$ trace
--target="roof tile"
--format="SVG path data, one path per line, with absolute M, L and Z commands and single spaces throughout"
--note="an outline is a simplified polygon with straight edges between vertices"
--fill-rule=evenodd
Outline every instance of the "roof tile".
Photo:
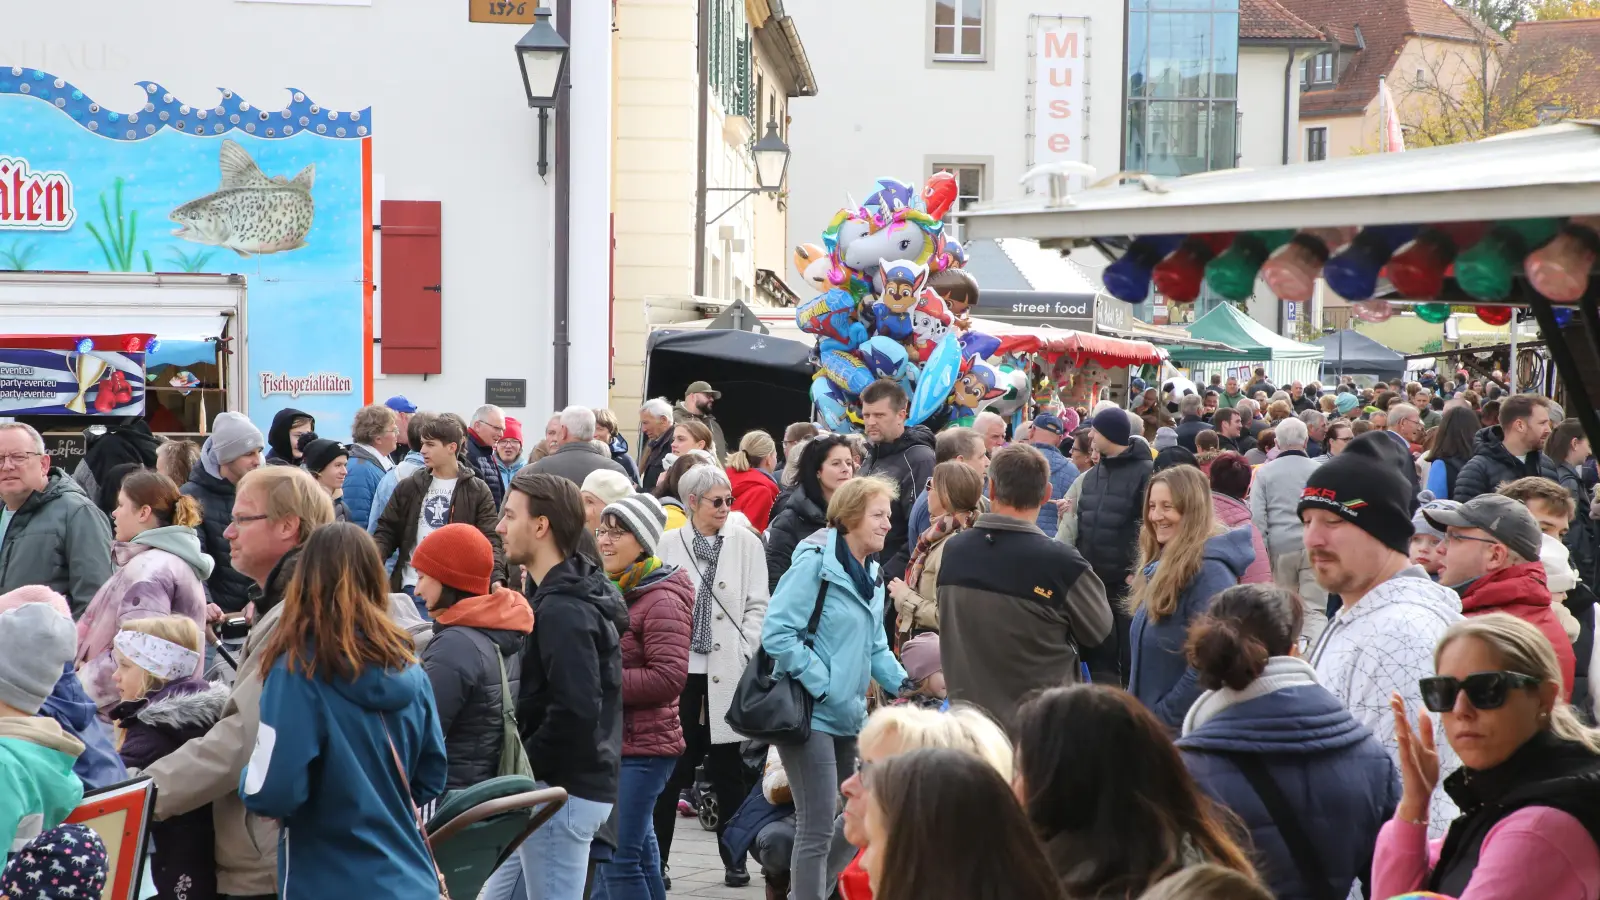
M 1557 73 L 1568 66 L 1573 66 L 1574 77 L 1560 87 L 1579 108 L 1574 113 L 1588 115 L 1600 109 L 1600 18 L 1579 19 L 1520 23 L 1513 29 L 1508 66 L 1509 71 L 1529 71 L 1536 75 Z
M 1316 28 L 1291 12 L 1276 0 L 1240 0 L 1240 38 L 1244 40 L 1323 40 L 1324 36 Z
M 1301 112 L 1304 117 L 1366 107 L 1377 94 L 1380 77 L 1388 74 L 1411 35 L 1476 42 L 1485 34 L 1479 26 L 1440 0 L 1280 0 L 1283 6 L 1308 23 L 1327 30 L 1348 48 L 1340 52 L 1353 55 L 1334 88 L 1306 91 L 1301 98 Z M 1366 48 L 1352 51 L 1357 26 Z

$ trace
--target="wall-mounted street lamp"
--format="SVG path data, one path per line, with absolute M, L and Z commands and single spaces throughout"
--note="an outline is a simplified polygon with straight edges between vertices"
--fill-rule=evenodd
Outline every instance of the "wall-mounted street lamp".
M 556 105 L 569 50 L 569 44 L 551 24 L 552 11 L 544 6 L 535 10 L 535 23 L 515 46 L 529 107 L 538 109 L 540 126 L 538 172 L 542 178 L 548 171 L 547 144 L 548 115 Z
M 733 192 L 741 195 L 731 205 L 709 221 L 708 225 L 714 223 L 736 207 L 747 197 L 759 193 L 776 194 L 782 187 L 792 151 L 778 133 L 776 120 L 769 120 L 768 128 L 765 135 L 752 148 L 756 174 L 757 186 L 748 188 L 706 188 L 707 192 Z

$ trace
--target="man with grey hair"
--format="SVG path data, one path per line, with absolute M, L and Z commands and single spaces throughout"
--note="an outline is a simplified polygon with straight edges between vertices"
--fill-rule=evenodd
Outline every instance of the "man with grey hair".
M 0 424 L 0 543 L 0 594 L 27 585 L 44 585 L 67 597 L 75 619 L 81 616 L 97 591 L 112 574 L 111 546 L 112 534 L 106 516 L 65 471 L 53 467 L 41 436 L 32 426 L 19 423 Z
M 1309 457 L 1316 459 L 1324 454 L 1324 448 L 1323 443 L 1326 436 L 1327 422 L 1326 416 L 1317 409 L 1306 409 L 1298 414 L 1297 418 L 1306 425 L 1308 433 L 1306 451 Z
M 1243 421 L 1245 429 L 1253 441 L 1259 441 L 1259 434 L 1270 426 L 1261 415 L 1262 407 L 1258 401 L 1250 398 L 1243 398 L 1234 406 L 1239 412 Z
M 468 462 L 490 487 L 497 509 L 503 506 L 505 489 L 500 478 L 499 465 L 495 448 L 505 432 L 505 414 L 498 406 L 486 404 L 477 409 L 468 425 L 465 451 Z
M 1321 463 L 1307 455 L 1308 428 L 1300 419 L 1291 417 L 1280 421 L 1276 427 L 1278 456 L 1257 469 L 1249 499 L 1252 521 L 1263 537 L 1276 584 L 1301 593 L 1306 609 L 1303 634 L 1313 639 L 1325 626 L 1325 593 L 1318 589 L 1303 542 L 1304 527 L 1297 511 L 1309 478 Z
M 641 490 L 651 493 L 665 470 L 665 458 L 670 452 L 674 427 L 671 404 L 665 399 L 657 397 L 644 401 L 639 410 L 639 418 L 642 435 L 638 460 Z
M 627 471 L 594 441 L 596 421 L 593 411 L 586 407 L 573 405 L 560 412 L 556 432 L 557 447 L 555 453 L 528 466 L 532 472 L 564 477 L 581 486 L 590 473 L 599 470 L 613 471 L 627 478 Z
M 1213 430 L 1211 425 L 1205 422 L 1202 416 L 1203 398 L 1196 394 L 1187 394 L 1179 400 L 1179 422 L 1176 428 L 1178 445 L 1191 453 L 1198 453 L 1194 439 L 1199 432 Z
M 972 429 L 982 436 L 984 440 L 986 452 L 991 455 L 997 451 L 1006 444 L 1006 426 L 1005 419 L 995 412 L 989 410 L 985 410 L 977 415 L 973 420 Z

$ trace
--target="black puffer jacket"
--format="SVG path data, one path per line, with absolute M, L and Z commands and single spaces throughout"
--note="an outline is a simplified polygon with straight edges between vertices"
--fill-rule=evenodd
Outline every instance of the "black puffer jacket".
M 885 543 L 886 551 L 880 561 L 885 581 L 904 577 L 910 554 L 907 539 L 909 514 L 924 486 L 931 477 L 936 463 L 934 433 L 925 426 L 907 427 L 900 437 L 890 442 L 872 445 L 869 449 L 869 457 L 860 474 L 864 476 L 877 475 L 886 477 L 899 486 L 899 495 L 892 508 L 891 529 Z
M 227 612 L 239 612 L 248 602 L 247 592 L 253 582 L 250 578 L 236 571 L 232 565 L 230 547 L 224 533 L 231 522 L 236 490 L 233 484 L 206 471 L 203 462 L 197 462 L 191 472 L 189 481 L 182 486 L 181 492 L 199 502 L 202 508 L 202 521 L 197 530 L 202 549 L 215 563 L 212 575 L 206 582 L 211 601 Z
M 1107 597 L 1114 600 L 1127 594 L 1127 578 L 1132 574 L 1137 560 L 1136 540 L 1141 526 L 1144 493 L 1154 466 L 1149 446 L 1142 438 L 1134 436 L 1127 451 L 1113 457 L 1105 457 L 1082 476 L 1083 484 L 1077 508 L 1079 520 L 1076 547 L 1105 585 Z
M 497 776 L 500 764 L 503 737 L 502 696 L 500 660 L 505 660 L 505 673 L 514 699 L 521 683 L 521 656 L 527 633 L 506 628 L 493 628 L 437 623 L 432 638 L 420 659 L 433 687 L 448 759 L 447 790 L 465 789 Z M 526 608 L 526 600 L 506 589 L 502 594 Z
M 767 533 L 766 558 L 770 594 L 790 567 L 794 549 L 807 537 L 826 526 L 824 508 L 810 497 L 798 482 L 781 500 L 783 507 L 770 521 Z
M 1475 436 L 1475 455 L 1461 470 L 1457 477 L 1452 499 L 1458 502 L 1466 502 L 1477 496 L 1496 491 L 1502 483 L 1525 477 L 1540 476 L 1554 478 L 1553 467 L 1540 451 L 1534 451 L 1519 460 L 1505 447 L 1503 430 L 1499 425 L 1480 430 Z

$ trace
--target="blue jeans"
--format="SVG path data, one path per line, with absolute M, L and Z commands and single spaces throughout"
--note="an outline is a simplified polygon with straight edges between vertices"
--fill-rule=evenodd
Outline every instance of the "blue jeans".
M 624 757 L 621 762 L 619 789 L 618 845 L 610 860 L 598 865 L 590 900 L 665 900 L 666 896 L 652 814 L 655 804 L 677 764 L 677 757 Z
M 583 900 L 591 841 L 609 817 L 612 804 L 594 802 L 570 796 L 566 805 L 518 848 L 516 855 L 497 870 L 483 887 L 478 900 Z

